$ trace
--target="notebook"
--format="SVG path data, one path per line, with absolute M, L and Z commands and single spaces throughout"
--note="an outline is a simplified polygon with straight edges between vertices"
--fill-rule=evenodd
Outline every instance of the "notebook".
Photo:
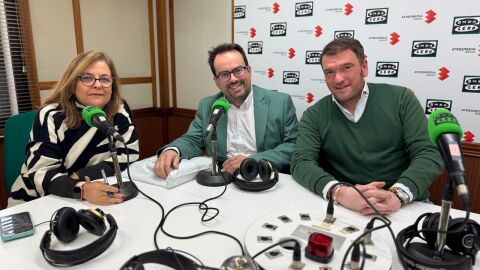
M 153 156 L 134 163 L 130 165 L 130 174 L 133 180 L 134 181 L 138 181 L 166 188 L 171 188 L 192 180 L 195 179 L 198 173 L 203 170 L 211 168 L 211 158 L 205 156 L 195 157 L 191 159 L 182 159 L 178 169 L 172 170 L 166 179 L 159 178 L 154 172 L 153 169 L 157 156 Z M 122 172 L 122 178 L 128 178 L 127 172 L 126 170 Z

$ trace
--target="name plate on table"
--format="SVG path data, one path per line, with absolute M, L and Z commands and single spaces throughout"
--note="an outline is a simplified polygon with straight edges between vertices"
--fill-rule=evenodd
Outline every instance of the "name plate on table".
M 182 159 L 177 170 L 172 170 L 166 179 L 162 179 L 155 174 L 153 170 L 157 156 L 153 156 L 134 163 L 130 165 L 130 173 L 133 181 L 138 181 L 167 188 L 171 188 L 192 180 L 196 178 L 197 174 L 202 170 L 211 168 L 211 158 L 203 156 L 190 159 Z M 122 178 L 128 178 L 127 172 L 126 170 L 122 172 Z

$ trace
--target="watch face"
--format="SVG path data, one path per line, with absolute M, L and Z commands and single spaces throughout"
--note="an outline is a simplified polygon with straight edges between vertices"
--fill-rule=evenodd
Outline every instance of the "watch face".
M 73 193 L 73 197 L 74 199 L 81 200 L 81 194 L 82 196 L 81 191 L 82 191 L 81 187 L 74 187 Z

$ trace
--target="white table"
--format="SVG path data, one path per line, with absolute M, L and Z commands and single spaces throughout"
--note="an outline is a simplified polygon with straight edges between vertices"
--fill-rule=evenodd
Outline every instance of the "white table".
M 208 203 L 208 205 L 220 209 L 220 214 L 215 221 L 203 225 L 200 220 L 201 215 L 197 207 L 193 206 L 180 208 L 170 215 L 164 227 L 169 233 L 179 236 L 191 235 L 208 230 L 217 230 L 231 234 L 243 242 L 247 228 L 258 219 L 275 212 L 297 210 L 309 210 L 324 214 L 326 210 L 326 201 L 295 182 L 290 175 L 281 174 L 279 184 L 271 190 L 265 192 L 253 193 L 241 191 L 229 185 L 226 192 L 222 197 Z M 111 247 L 98 257 L 84 264 L 69 269 L 117 269 L 132 256 L 148 251 L 154 250 L 153 236 L 155 229 L 160 221 L 161 211 L 159 207 L 141 195 L 122 204 L 99 207 L 116 219 L 119 229 L 115 240 Z M 238 244 L 229 238 L 212 234 L 189 240 L 178 240 L 170 238 L 159 232 L 157 237 L 160 248 L 173 247 L 193 254 L 207 266 L 218 267 L 228 257 L 241 254 Z M 35 235 L 5 243 L 0 242 L 0 264 L 3 269 L 55 269 L 45 261 L 39 248 L 41 237 L 48 228 L 47 224 L 38 226 Z M 138 186 L 145 192 L 160 202 L 167 211 L 178 204 L 186 202 L 200 202 L 221 192 L 224 187 L 204 187 L 192 181 L 171 189 L 167 189 L 137 182 Z M 50 195 L 33 201 L 0 211 L 0 216 L 29 210 L 34 224 L 49 220 L 54 211 L 65 206 L 81 209 L 97 207 L 91 204 Z M 434 205 L 415 202 L 400 210 L 390 217 L 395 234 L 407 226 L 411 225 L 420 214 L 427 212 L 438 212 L 440 207 Z M 77 239 L 68 245 L 63 245 L 53 238 L 51 249 L 75 249 L 95 240 L 96 236 L 89 234 L 82 228 Z M 356 221 L 361 230 L 370 218 L 336 205 L 334 215 L 338 218 L 347 217 Z M 392 269 L 402 269 L 396 253 L 393 240 L 385 228 L 378 232 L 388 245 L 393 256 Z M 465 216 L 463 211 L 451 210 L 452 218 Z M 471 213 L 471 219 L 480 222 L 480 215 Z M 475 266 L 479 268 L 480 260 L 479 255 Z

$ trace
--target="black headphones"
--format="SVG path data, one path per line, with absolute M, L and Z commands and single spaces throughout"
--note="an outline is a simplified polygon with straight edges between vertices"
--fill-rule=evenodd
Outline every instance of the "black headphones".
M 468 269 L 472 269 L 472 265 L 475 264 L 475 259 L 477 252 L 480 247 L 480 225 L 476 222 L 469 219 L 466 225 L 462 228 L 465 218 L 449 219 L 448 227 L 448 231 L 459 231 L 456 233 L 448 233 L 446 239 L 446 245 L 450 249 L 445 249 L 443 254 L 442 259 L 434 258 L 435 252 L 435 245 L 439 219 L 440 213 L 425 213 L 418 217 L 415 223 L 399 232 L 396 238 L 397 253 L 407 269 L 443 269 L 447 270 Z M 416 237 L 423 238 L 427 243 L 415 242 L 411 242 Z M 428 230 L 419 232 L 418 227 L 420 220 L 425 218 L 422 224 L 422 230 Z
M 236 170 L 232 176 L 232 182 L 234 186 L 242 190 L 254 192 L 258 192 L 267 190 L 273 187 L 278 181 L 279 176 L 277 170 L 273 167 L 271 163 L 264 159 L 259 160 L 258 162 L 252 158 L 248 158 L 243 160 L 238 170 Z M 254 181 L 258 174 L 262 181 Z M 243 179 L 237 177 L 240 173 Z
M 78 212 L 74 209 L 70 207 L 64 207 L 56 211 L 50 222 L 50 229 L 45 232 L 40 243 L 40 248 L 45 259 L 51 264 L 55 266 L 71 266 L 83 263 L 98 256 L 106 250 L 113 242 L 116 236 L 118 227 L 116 221 L 110 214 L 105 214 L 101 209 L 78 210 Z M 73 241 L 78 235 L 80 225 L 90 233 L 100 236 L 97 240 L 81 248 L 73 250 L 54 250 L 50 249 L 51 238 L 52 232 L 60 242 L 67 243 Z M 105 219 L 109 222 L 109 230 L 105 233 L 106 230 Z
M 162 249 L 148 252 L 138 255 L 134 256 L 127 261 L 123 266 L 121 266 L 120 270 L 143 270 L 144 268 L 143 264 L 154 263 L 167 266 L 174 269 L 195 270 L 199 269 L 198 265 L 194 261 L 187 257 L 179 253 L 172 249 Z

